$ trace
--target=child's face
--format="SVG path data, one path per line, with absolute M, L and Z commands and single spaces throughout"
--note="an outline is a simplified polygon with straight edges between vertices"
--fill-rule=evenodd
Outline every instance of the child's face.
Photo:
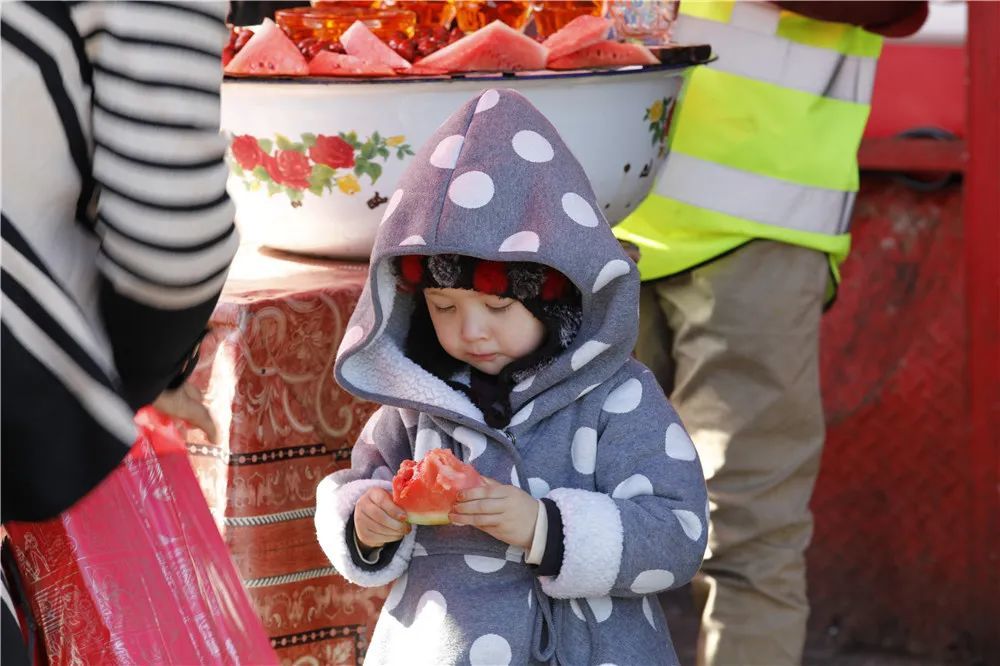
M 545 332 L 544 325 L 519 301 L 464 289 L 445 288 L 423 290 L 438 340 L 448 354 L 487 374 L 495 375 L 511 362 L 536 350 L 543 340 Z

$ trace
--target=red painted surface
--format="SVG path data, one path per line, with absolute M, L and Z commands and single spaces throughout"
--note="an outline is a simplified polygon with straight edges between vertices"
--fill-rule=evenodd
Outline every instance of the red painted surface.
M 921 138 L 870 138 L 863 140 L 858 153 L 858 163 L 862 169 L 883 171 L 960 173 L 965 170 L 968 159 L 968 151 L 965 142 L 961 140 L 940 140 Z
M 993 604 L 993 612 L 979 616 L 975 627 L 996 637 L 997 599 L 1000 594 L 1000 500 L 997 493 L 1000 476 L 1000 120 L 997 115 L 1000 108 L 1000 3 L 969 4 L 968 69 L 970 73 L 968 131 L 971 153 L 965 181 L 965 257 L 967 306 L 965 322 L 968 328 L 969 390 L 971 436 L 966 456 L 972 461 L 971 489 L 976 501 L 973 505 L 969 533 L 973 546 L 971 607 L 983 609 Z M 994 644 L 992 664 L 1000 660 L 1000 648 Z
M 962 45 L 955 46 L 897 43 L 887 40 L 879 61 L 872 103 L 872 111 L 865 133 L 865 137 L 891 137 L 905 130 L 920 127 L 937 127 L 963 137 L 966 112 L 965 65 L 965 51 Z
M 975 554 L 968 531 L 974 498 L 969 486 L 974 462 L 966 455 L 970 435 L 963 265 L 962 191 L 958 186 L 933 194 L 918 193 L 892 182 L 888 176 L 866 176 L 854 210 L 854 249 L 844 268 L 844 282 L 834 307 L 824 318 L 822 336 L 822 380 L 828 427 L 827 443 L 813 505 L 817 527 L 809 555 L 810 594 L 815 628 L 837 628 L 839 641 L 938 655 L 948 654 L 951 645 L 978 644 L 961 648 L 976 651 L 987 636 L 966 637 L 975 620 L 966 603 L 973 582 L 968 571 Z M 995 598 L 992 602 L 994 617 L 1000 610 Z
M 845 280 L 837 304 L 824 320 L 822 357 L 824 396 L 829 418 L 827 447 L 813 505 L 818 527 L 809 553 L 812 623 L 845 646 L 872 645 L 966 663 L 1000 663 L 1000 635 L 995 628 L 1000 609 L 1000 177 L 1000 3 L 982 2 L 969 4 L 968 85 L 963 94 L 968 111 L 964 183 L 936 193 L 917 193 L 893 182 L 889 176 L 866 175 L 854 214 L 854 250 L 844 268 Z M 903 170 L 925 163 L 939 146 L 908 153 L 912 145 L 881 142 L 880 151 L 868 151 L 869 164 L 882 160 L 882 168 Z M 926 98 L 950 88 L 936 86 L 932 72 L 917 69 L 920 79 L 897 73 L 899 90 L 911 89 Z M 900 115 L 900 127 L 919 117 Z M 887 131 L 884 122 L 872 128 L 875 134 Z M 892 75 L 892 62 L 879 75 Z

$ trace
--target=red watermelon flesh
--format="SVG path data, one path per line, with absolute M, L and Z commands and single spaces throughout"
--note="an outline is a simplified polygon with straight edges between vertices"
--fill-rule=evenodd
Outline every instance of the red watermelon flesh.
M 578 69 L 608 67 L 621 67 L 631 65 L 651 65 L 660 63 L 655 55 L 646 47 L 638 44 L 622 43 L 608 40 L 597 43 L 565 56 L 551 60 L 548 64 L 549 69 Z
M 548 60 L 552 60 L 572 53 L 586 47 L 605 40 L 611 27 L 611 20 L 591 15 L 582 15 L 575 18 L 544 41 L 542 45 L 549 49 Z
M 474 467 L 458 460 L 449 449 L 432 449 L 419 464 L 411 460 L 404 460 L 392 482 L 394 503 L 407 512 L 408 523 L 422 525 L 440 525 L 449 524 L 449 513 L 460 491 L 485 484 Z
M 422 67 L 440 69 L 454 72 L 534 70 L 544 69 L 548 53 L 547 48 L 502 22 L 497 20 L 488 25 L 425 57 L 416 63 Z
M 265 18 L 262 25 L 224 68 L 226 74 L 269 76 L 285 76 L 308 75 L 309 68 L 305 58 L 296 46 L 272 20 Z
M 334 53 L 329 51 L 321 51 L 309 63 L 309 74 L 313 76 L 394 76 L 395 72 L 392 68 L 379 64 L 373 64 L 354 56 Z
M 404 70 L 410 68 L 411 64 L 399 55 L 377 37 L 361 20 L 354 22 L 340 37 L 340 41 L 348 55 L 355 56 L 374 65 L 382 65 L 394 69 Z

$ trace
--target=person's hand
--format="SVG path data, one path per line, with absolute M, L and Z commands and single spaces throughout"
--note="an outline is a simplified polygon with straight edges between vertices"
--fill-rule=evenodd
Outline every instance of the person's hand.
M 484 478 L 486 485 L 462 491 L 448 517 L 453 524 L 473 526 L 508 544 L 529 549 L 533 538 L 538 509 L 538 501 L 529 494 L 515 486 L 502 484 L 492 479 Z
M 164 390 L 153 403 L 153 407 L 168 416 L 182 420 L 189 425 L 200 429 L 204 432 L 208 442 L 212 443 L 216 442 L 217 432 L 215 424 L 205 404 L 202 392 L 187 381 L 182 386 L 172 390 Z
M 383 488 L 375 487 L 367 490 L 359 500 L 354 509 L 354 526 L 359 543 L 366 548 L 373 549 L 400 540 L 411 531 L 411 525 L 407 523 L 405 511 L 393 503 L 391 494 Z

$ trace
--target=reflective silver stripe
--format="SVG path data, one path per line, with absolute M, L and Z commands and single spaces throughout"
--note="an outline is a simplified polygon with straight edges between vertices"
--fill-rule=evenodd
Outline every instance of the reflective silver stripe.
M 779 26 L 781 11 L 779 7 L 768 2 L 741 2 L 737 0 L 733 5 L 729 25 L 743 29 L 768 35 L 775 35 Z
M 654 186 L 654 193 L 697 207 L 768 225 L 801 231 L 834 235 L 846 232 L 845 225 L 853 198 L 853 193 L 799 185 L 702 160 L 673 150 L 662 169 Z
M 679 16 L 673 30 L 677 43 L 708 43 L 719 57 L 710 67 L 729 73 L 824 97 L 863 104 L 870 103 L 878 59 L 843 55 L 835 50 L 808 46 L 778 37 L 772 32 L 768 34 L 734 25 L 684 15 Z

